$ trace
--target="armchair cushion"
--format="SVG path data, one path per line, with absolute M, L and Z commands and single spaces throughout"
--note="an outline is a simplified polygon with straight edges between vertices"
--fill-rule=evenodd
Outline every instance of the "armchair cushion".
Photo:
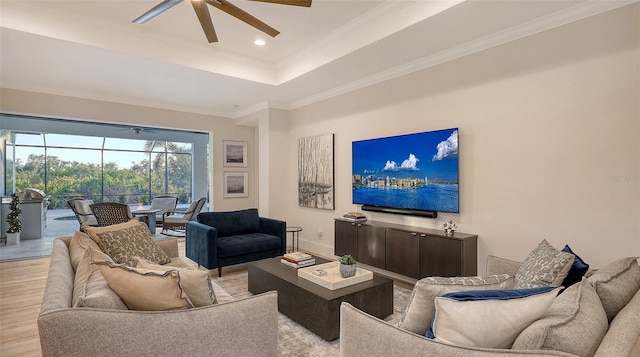
M 197 217 L 197 222 L 216 228 L 218 237 L 222 237 L 260 232 L 260 221 L 257 208 L 226 212 L 208 212 L 200 213 Z
M 81 222 L 81 224 L 97 224 L 95 217 L 92 212 L 90 205 L 94 203 L 92 200 L 75 200 L 73 203 L 76 211 Z
M 219 258 L 231 257 L 239 255 L 250 254 L 263 251 L 278 249 L 281 247 L 281 241 L 280 237 L 268 234 L 260 233 L 247 233 L 247 234 L 219 237 L 217 241 Z

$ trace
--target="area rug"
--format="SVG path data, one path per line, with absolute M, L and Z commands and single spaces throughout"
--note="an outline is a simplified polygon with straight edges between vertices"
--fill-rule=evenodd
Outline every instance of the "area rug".
M 339 339 L 331 341 L 326 341 L 299 324 L 282 314 L 279 314 L 278 341 L 279 356 L 314 357 L 339 356 Z M 215 281 L 236 299 L 248 297 L 252 295 L 248 290 L 248 285 L 247 272 L 216 278 Z M 398 323 L 410 296 L 411 291 L 401 287 L 394 285 L 394 311 L 392 315 L 388 316 L 385 320 L 393 324 Z

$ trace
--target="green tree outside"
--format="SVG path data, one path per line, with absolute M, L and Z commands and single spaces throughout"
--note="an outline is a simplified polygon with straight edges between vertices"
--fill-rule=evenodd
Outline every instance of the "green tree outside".
M 191 156 L 187 150 L 169 142 L 156 142 L 155 149 L 151 154 L 151 169 L 148 159 L 133 163 L 130 168 L 119 168 L 115 162 L 105 162 L 103 168 L 96 164 L 60 160 L 57 156 L 40 154 L 31 154 L 23 164 L 20 159 L 15 162 L 16 178 L 17 189 L 32 188 L 43 190 L 49 197 L 49 209 L 67 208 L 67 200 L 73 197 L 84 197 L 98 202 L 105 201 L 148 205 L 153 196 L 168 194 L 177 196 L 179 202 L 189 203 L 191 199 Z M 153 145 L 149 142 L 147 150 Z M 165 174 L 165 162 L 168 169 Z

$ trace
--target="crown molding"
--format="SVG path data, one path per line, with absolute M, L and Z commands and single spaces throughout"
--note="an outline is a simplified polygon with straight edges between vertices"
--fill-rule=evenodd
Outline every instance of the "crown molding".
M 640 0 L 617 0 L 611 1 L 589 0 L 567 9 L 513 27 L 507 30 L 495 33 L 453 48 L 401 65 L 323 92 L 295 101 L 288 103 L 286 110 L 290 110 L 298 108 L 328 99 L 405 75 L 442 64 L 462 57 L 526 37 L 560 26 L 609 11 L 640 1 Z

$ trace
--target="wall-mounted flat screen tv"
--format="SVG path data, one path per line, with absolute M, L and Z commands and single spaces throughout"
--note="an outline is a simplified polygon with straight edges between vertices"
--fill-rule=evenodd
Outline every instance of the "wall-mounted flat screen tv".
M 459 212 L 458 128 L 447 129 L 357 141 L 352 142 L 352 199 L 354 204 L 421 211 Z

